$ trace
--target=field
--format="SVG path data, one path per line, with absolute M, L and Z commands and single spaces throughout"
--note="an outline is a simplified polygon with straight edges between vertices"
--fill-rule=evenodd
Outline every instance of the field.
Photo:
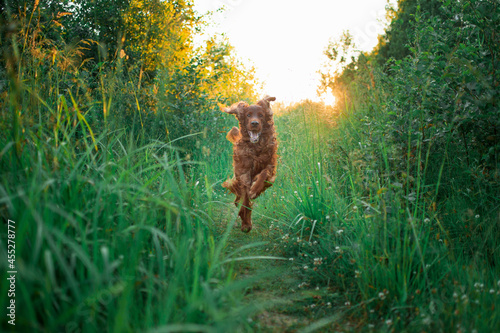
M 0 304 L 4 310 L 15 300 L 14 317 L 2 312 L 1 331 L 11 332 L 492 332 L 500 328 L 500 203 L 498 86 L 494 46 L 499 40 L 489 29 L 500 17 L 496 5 L 491 19 L 475 21 L 463 7 L 464 17 L 475 22 L 464 34 L 447 56 L 426 47 L 447 44 L 435 34 L 437 22 L 430 20 L 416 29 L 420 49 L 384 69 L 376 64 L 376 55 L 362 55 L 323 85 L 331 87 L 339 101 L 335 107 L 309 101 L 287 106 L 277 103 L 273 106 L 279 144 L 278 180 L 253 204 L 254 229 L 248 234 L 241 233 L 233 197 L 220 186 L 232 173 L 232 145 L 224 136 L 237 121 L 219 109 L 237 100 L 257 101 L 254 88 L 235 90 L 233 84 L 219 84 L 220 77 L 239 83 L 254 75 L 231 57 L 229 45 L 212 43 L 202 52 L 171 48 L 165 69 L 147 52 L 137 63 L 120 56 L 99 61 L 84 60 L 87 52 L 104 55 L 97 43 L 68 46 L 45 31 L 41 8 L 28 8 L 25 15 L 13 16 L 19 29 L 7 36 L 12 53 L 4 53 L 1 85 L 0 152 L 1 281 L 15 275 L 15 283 L 1 283 Z M 452 14 L 461 4 L 441 4 Z M 187 32 L 173 31 L 179 39 Z

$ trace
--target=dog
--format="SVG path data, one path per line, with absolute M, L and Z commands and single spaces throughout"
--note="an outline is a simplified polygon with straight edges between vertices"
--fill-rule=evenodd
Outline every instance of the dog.
M 245 102 L 238 102 L 223 110 L 229 114 L 235 115 L 239 123 L 239 128 L 234 127 L 227 133 L 226 138 L 233 143 L 233 162 L 234 176 L 223 183 L 222 186 L 232 192 L 236 197 L 234 202 L 237 208 L 241 204 L 239 215 L 242 221 L 241 230 L 248 233 L 252 228 L 251 213 L 252 201 L 260 195 L 275 182 L 277 165 L 277 150 L 278 146 L 270 101 L 276 101 L 275 97 L 266 96 L 254 105 L 249 105 Z

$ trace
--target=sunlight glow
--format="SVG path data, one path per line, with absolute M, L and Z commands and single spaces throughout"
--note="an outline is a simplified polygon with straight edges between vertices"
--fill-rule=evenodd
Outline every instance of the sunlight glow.
M 264 82 L 264 93 L 269 93 L 286 103 L 296 102 L 306 98 L 320 102 L 321 98 L 316 93 L 320 78 L 318 73 L 326 59 L 323 53 L 331 38 L 338 38 L 346 29 L 351 32 L 360 51 L 370 51 L 377 43 L 378 34 L 383 34 L 386 0 L 354 0 L 350 1 L 330 0 L 317 0 L 308 2 L 293 0 L 195 0 L 195 9 L 200 13 L 214 11 L 211 21 L 215 24 L 207 31 L 205 38 L 215 34 L 224 35 L 235 48 L 237 55 L 247 64 L 255 66 L 258 78 Z M 333 103 L 331 97 L 324 101 L 328 104 Z M 222 7 L 226 9 L 221 12 L 216 10 Z
M 319 100 L 326 104 L 328 106 L 335 106 L 336 98 L 331 94 L 323 94 L 319 96 Z

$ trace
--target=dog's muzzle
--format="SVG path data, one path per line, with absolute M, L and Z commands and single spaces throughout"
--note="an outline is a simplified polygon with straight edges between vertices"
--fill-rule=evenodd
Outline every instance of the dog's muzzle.
M 250 141 L 250 142 L 255 143 L 257 143 L 259 141 L 260 135 L 262 133 L 258 132 L 249 131 Z

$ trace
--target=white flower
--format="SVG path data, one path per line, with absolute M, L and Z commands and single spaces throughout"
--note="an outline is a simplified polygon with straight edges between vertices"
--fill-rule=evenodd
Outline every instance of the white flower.
M 475 218 L 478 219 L 480 218 L 480 215 L 475 215 Z
M 345 230 L 341 229 L 337 231 L 337 235 L 338 233 L 339 235 L 343 233 L 344 231 Z
M 330 218 L 329 214 L 328 216 L 327 214 L 326 219 L 329 220 Z
M 430 220 L 429 218 L 425 218 L 424 221 L 425 224 L 427 224 L 431 221 Z
M 378 294 L 378 297 L 382 300 L 384 300 L 386 297 L 385 293 L 381 292 Z
M 309 269 L 308 268 L 308 266 L 306 265 L 302 268 L 305 270 Z
M 346 303 L 345 301 L 345 306 L 348 306 L 348 308 L 351 304 L 348 300 Z
M 289 258 L 290 261 L 294 261 L 294 258 Z
M 390 326 L 391 324 L 392 326 L 392 322 L 393 323 L 391 319 L 389 319 L 385 321 L 386 325 Z

